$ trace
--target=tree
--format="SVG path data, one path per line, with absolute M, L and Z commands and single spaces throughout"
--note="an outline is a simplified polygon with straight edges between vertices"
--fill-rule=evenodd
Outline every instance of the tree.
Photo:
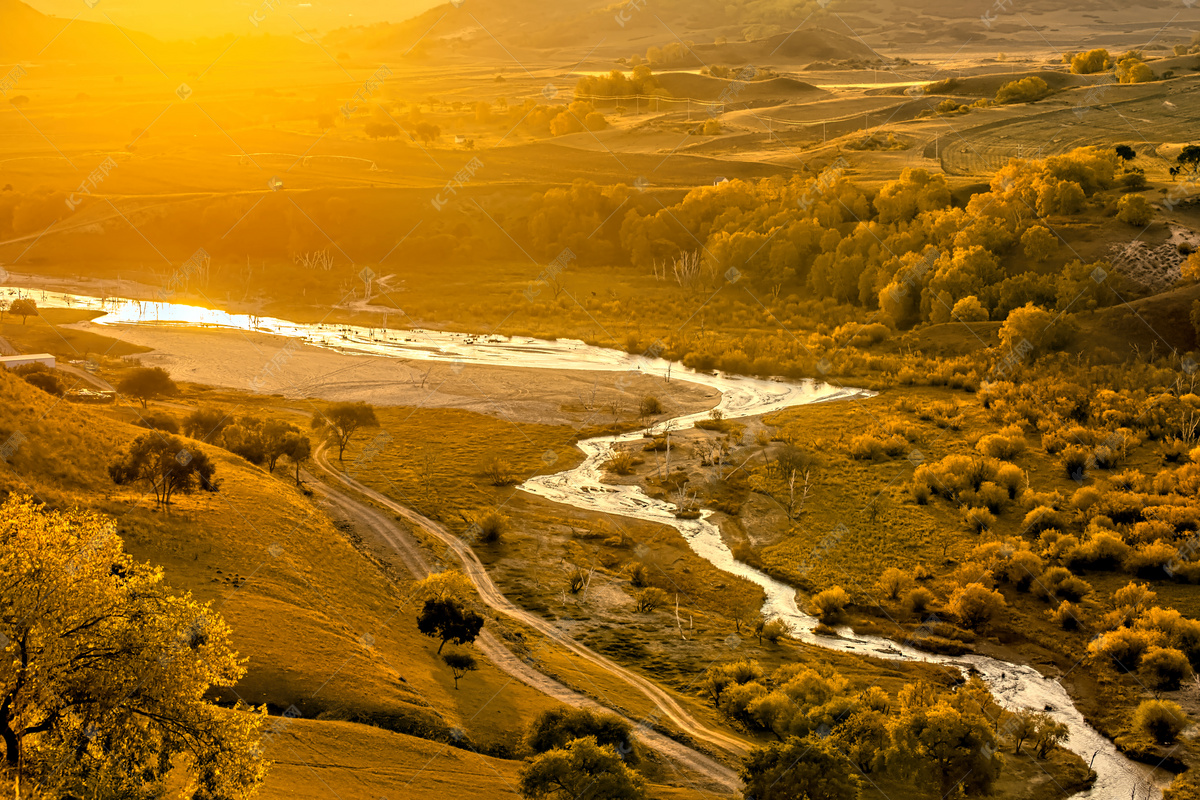
M 145 410 L 148 401 L 162 395 L 174 395 L 178 392 L 178 388 L 167 371 L 160 367 L 137 367 L 121 379 L 117 387 L 120 393 L 137 398 Z
M 1181 266 L 1181 273 L 1182 277 L 1188 280 L 1200 280 L 1200 249 L 1190 254 Z
M 218 482 L 213 478 L 215 467 L 202 450 L 190 449 L 177 437 L 155 432 L 138 436 L 126 452 L 118 456 L 108 467 L 109 476 L 117 486 L 142 481 L 149 483 L 154 492 L 158 505 L 167 506 L 176 492 L 187 494 L 199 489 L 210 492 L 218 491 Z
M 300 467 L 311 457 L 311 442 L 309 438 L 297 432 L 288 434 L 283 440 L 283 455 L 291 461 L 295 468 L 295 480 L 298 487 L 300 484 Z
M 610 747 L 601 747 L 592 736 L 571 741 L 564 748 L 552 750 L 537 756 L 522 769 L 520 790 L 523 796 L 532 800 L 643 800 L 646 796 L 644 782 L 640 775 L 624 763 L 619 754 Z
M 1149 646 L 1142 657 L 1139 672 L 1146 684 L 1154 691 L 1170 691 L 1177 690 L 1183 681 L 1192 678 L 1192 670 L 1186 655 L 1176 648 L 1155 646 Z
M 1163 745 L 1172 744 L 1187 725 L 1187 717 L 1180 705 L 1174 702 L 1154 699 L 1141 702 L 1134 713 L 1133 730 Z
M 441 131 L 439 127 L 431 123 L 422 121 L 417 123 L 414 127 L 416 138 L 428 143 L 440 137 Z
M 484 618 L 474 611 L 468 608 L 458 599 L 451 597 L 427 599 L 417 621 L 418 630 L 424 635 L 442 640 L 438 650 L 439 655 L 446 643 L 451 640 L 456 644 L 468 644 L 474 642 L 484 625 Z
M 1056 320 L 1055 314 L 1029 302 L 1025 306 L 1012 310 L 1000 330 L 1001 354 L 1004 359 L 1014 359 L 1013 367 L 1025 357 L 1034 357 L 1046 351 L 1057 349 L 1067 342 L 1074 332 L 1066 317 Z
M 160 568 L 135 561 L 125 552 L 113 521 L 90 511 L 50 512 L 26 498 L 8 497 L 0 513 L 0 632 L 7 647 L 0 665 L 0 733 L 8 766 L 38 784 L 39 794 L 56 797 L 142 797 L 183 776 L 172 771 L 184 766 L 195 783 L 196 798 L 247 797 L 266 774 L 257 746 L 265 710 L 223 709 L 205 700 L 211 688 L 234 687 L 246 670 L 232 647 L 229 627 L 211 607 L 165 586 Z
M 812 734 L 802 739 L 794 736 L 781 743 L 777 742 L 765 747 L 755 748 L 744 758 L 739 773 L 744 785 L 744 795 L 758 800 L 792 800 L 796 798 L 819 798 L 823 800 L 857 800 L 860 794 L 860 782 L 854 766 L 847 757 L 826 740 Z
M 1146 200 L 1141 194 L 1130 194 L 1121 197 L 1117 205 L 1117 218 L 1122 222 L 1137 227 L 1144 227 L 1150 223 L 1154 212 Z
M 1027 709 L 1021 709 L 1013 714 L 1005 725 L 1004 730 L 1014 746 L 1014 754 L 1019 755 L 1024 742 L 1035 737 L 1039 721 L 1037 713 Z
M 1021 235 L 1021 243 L 1026 257 L 1034 261 L 1044 261 L 1054 254 L 1058 246 L 1059 238 L 1044 225 L 1032 225 Z
M 337 445 L 339 450 L 339 462 L 343 459 L 344 451 L 350 439 L 360 428 L 379 426 L 373 407 L 363 402 L 343 402 L 332 404 L 323 415 L 313 417 L 312 427 L 325 433 L 328 441 Z
M 381 138 L 394 138 L 399 136 L 400 131 L 397 125 L 393 123 L 371 121 L 364 124 L 364 133 L 369 137 L 377 140 Z
M 1105 49 L 1098 48 L 1083 53 L 1071 54 L 1063 58 L 1070 64 L 1071 72 L 1075 74 L 1093 74 L 1106 70 L 1112 65 L 1109 52 Z
M 477 671 L 478 665 L 474 657 L 470 653 L 450 652 L 442 655 L 443 662 L 451 669 L 457 691 L 459 680 L 465 676 L 468 672 Z
M 997 92 L 995 102 L 999 104 L 1004 104 L 1022 102 L 1033 102 L 1044 98 L 1050 94 L 1050 87 L 1044 79 L 1036 76 L 1030 76 L 1022 79 L 1004 84 Z
M 200 441 L 216 441 L 225 427 L 233 423 L 233 418 L 226 412 L 213 408 L 198 408 L 187 416 L 183 422 L 183 430 L 186 435 Z
M 4 316 L 9 310 L 10 303 L 7 299 L 0 298 L 0 324 L 2 324 Z
M 850 602 L 850 595 L 841 586 L 833 586 L 814 595 L 812 599 L 812 605 L 822 623 L 829 624 L 836 622 L 841 618 L 845 608 Z
M 1006 604 L 1003 595 L 978 583 L 971 583 L 960 587 L 951 595 L 948 605 L 949 610 L 966 626 L 973 629 L 981 627 L 991 620 Z
M 1052 749 L 1068 739 L 1070 731 L 1067 725 L 1057 721 L 1045 713 L 1038 713 L 1036 717 L 1036 725 L 1033 737 L 1038 758 L 1045 759 Z
M 888 759 L 900 772 L 933 782 L 939 789 L 942 797 L 948 797 L 960 784 L 967 793 L 988 794 L 1000 773 L 1001 763 L 996 754 L 996 740 L 992 725 L 981 713 L 960 709 L 943 699 L 932 705 L 910 705 L 905 707 L 891 727 L 893 747 Z
M 1179 165 L 1176 175 L 1181 172 L 1195 173 L 1200 167 L 1200 145 L 1187 145 L 1181 151 L 1176 160 Z
M 26 324 L 26 318 L 37 314 L 37 307 L 35 301 L 29 298 L 19 298 L 12 301 L 9 307 L 9 312 L 22 318 L 22 324 Z
M 300 432 L 299 428 L 288 423 L 276 420 L 271 420 L 261 425 L 261 433 L 265 459 L 268 465 L 269 472 L 273 473 L 274 468 L 279 458 L 285 455 L 288 446 Z
M 955 302 L 952 311 L 952 318 L 961 322 L 976 322 L 987 321 L 989 317 L 988 311 L 974 295 L 969 295 Z
M 573 708 L 566 706 L 559 706 L 542 712 L 530 725 L 524 738 L 527 744 L 536 754 L 564 748 L 573 740 L 591 737 L 601 746 L 614 748 L 632 766 L 640 761 L 640 746 L 633 734 L 632 726 L 627 720 L 615 714 L 595 711 L 587 708 Z
M 1124 162 L 1128 162 L 1137 158 L 1137 153 L 1131 146 L 1123 144 L 1115 146 L 1114 150 L 1115 154 Z

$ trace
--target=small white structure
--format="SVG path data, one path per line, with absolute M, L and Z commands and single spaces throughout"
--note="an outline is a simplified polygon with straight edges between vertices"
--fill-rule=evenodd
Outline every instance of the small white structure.
M 0 364 L 7 368 L 12 369 L 31 364 L 41 364 L 53 370 L 57 364 L 54 356 L 46 353 L 39 354 L 32 354 L 0 357 Z

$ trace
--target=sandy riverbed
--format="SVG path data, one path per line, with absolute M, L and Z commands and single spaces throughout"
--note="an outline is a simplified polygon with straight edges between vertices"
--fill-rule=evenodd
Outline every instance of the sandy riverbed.
M 294 341 L 268 334 L 216 329 L 205 330 L 98 324 L 84 321 L 73 326 L 153 349 L 137 357 L 144 365 L 164 367 L 175 380 L 280 395 L 295 399 L 359 400 L 375 404 L 467 409 L 517 421 L 580 425 L 602 425 L 613 421 L 612 405 L 615 401 L 621 418 L 630 419 L 644 395 L 654 395 L 662 401 L 668 414 L 692 413 L 715 406 L 721 396 L 716 390 L 684 381 L 627 373 L 517 368 L 420 361 L 389 357 L 345 354 L 309 345 L 295 347 Z M 281 364 L 273 372 L 265 368 L 274 358 Z

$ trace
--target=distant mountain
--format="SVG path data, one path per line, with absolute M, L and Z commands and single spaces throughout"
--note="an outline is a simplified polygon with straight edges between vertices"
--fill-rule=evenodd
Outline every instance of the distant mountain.
M 114 24 L 75 20 L 45 15 L 19 0 L 0 0 L 0 57 L 7 61 L 23 61 L 37 59 L 91 60 L 101 58 L 119 60 L 145 59 L 136 48 L 162 49 L 160 42 L 135 30 L 118 29 Z

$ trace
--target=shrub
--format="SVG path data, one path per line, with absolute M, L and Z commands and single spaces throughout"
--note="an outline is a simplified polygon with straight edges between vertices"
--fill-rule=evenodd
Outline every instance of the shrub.
M 1026 446 L 1025 438 L 1022 432 L 1015 427 L 1005 429 L 998 433 L 986 435 L 979 440 L 976 447 L 977 451 L 993 458 L 1004 460 L 1010 460 L 1024 450 Z
M 1010 499 L 1014 499 L 1027 488 L 1028 484 L 1025 472 L 1014 464 L 1003 464 L 997 471 L 995 483 L 1007 490 Z
M 1016 550 L 1000 570 L 1000 577 L 1005 581 L 1021 591 L 1027 591 L 1033 581 L 1042 574 L 1044 567 L 1042 559 L 1028 549 Z
M 1089 460 L 1089 452 L 1080 447 L 1072 446 L 1065 449 L 1062 454 L 1062 464 L 1068 478 L 1077 481 L 1081 481 L 1085 475 Z
M 1144 227 L 1150 223 L 1153 215 L 1152 209 L 1144 197 L 1139 194 L 1129 194 L 1121 197 L 1117 205 L 1117 220 L 1136 227 Z
M 975 296 L 971 295 L 958 300 L 954 305 L 951 314 L 954 319 L 963 322 L 974 322 L 987 321 L 989 317 L 988 311 Z
M 498 510 L 494 509 L 484 514 L 477 522 L 479 538 L 482 542 L 491 543 L 498 542 L 508 527 L 509 519 Z
M 1024 528 L 1030 533 L 1039 533 L 1054 528 L 1061 528 L 1064 522 L 1059 512 L 1049 506 L 1039 505 L 1027 513 L 1023 521 Z
M 1065 630 L 1075 630 L 1081 625 L 1080 612 L 1079 607 L 1069 601 L 1064 600 L 1059 604 L 1057 608 L 1048 612 L 1048 615 L 1053 622 Z
M 963 515 L 963 519 L 967 528 L 977 534 L 991 529 L 996 524 L 996 517 L 986 508 L 967 508 Z
M 950 611 L 966 626 L 973 629 L 981 627 L 991 620 L 1006 604 L 1002 594 L 979 583 L 972 583 L 960 587 L 952 594 L 948 604 Z
M 1127 672 L 1132 672 L 1137 669 L 1144 654 L 1150 646 L 1161 639 L 1161 635 L 1154 631 L 1138 630 L 1127 628 L 1120 628 L 1101 635 L 1089 644 L 1089 652 L 1096 658 L 1102 657 L 1111 660 L 1117 666 Z
M 846 606 L 851 601 L 848 594 L 841 586 L 833 586 L 813 596 L 812 605 L 818 617 L 822 622 L 827 624 L 835 622 L 840 619 Z
M 605 468 L 618 475 L 626 476 L 632 474 L 636 465 L 637 461 L 631 452 L 626 450 L 622 450 L 614 453 L 612 457 L 605 463 Z
M 1047 599 L 1065 599 L 1078 602 L 1091 593 L 1092 589 L 1091 585 L 1074 575 L 1065 567 L 1057 566 L 1044 571 L 1036 583 L 1037 593 Z
M 628 566 L 627 570 L 631 584 L 635 587 L 644 588 L 648 586 L 649 581 L 648 568 L 641 562 L 635 561 Z
M 1158 576 L 1165 566 L 1173 561 L 1177 557 L 1178 549 L 1165 541 L 1156 541 L 1139 546 L 1128 554 L 1123 564 L 1125 570 L 1135 574 L 1149 576 Z
M 894 601 L 898 599 L 901 593 L 911 580 L 908 575 L 898 568 L 893 567 L 884 570 L 878 582 L 878 586 L 885 599 Z
M 643 418 L 660 415 L 665 412 L 660 400 L 656 397 L 648 395 L 641 399 L 639 406 L 639 413 Z
M 31 385 L 49 394 L 60 397 L 65 394 L 66 389 L 57 374 L 41 363 L 24 365 L 13 371 Z
M 1178 689 L 1183 681 L 1192 678 L 1192 669 L 1185 654 L 1176 648 L 1153 646 L 1148 647 L 1142 657 L 1139 673 L 1149 688 L 1158 691 Z
M 1133 725 L 1134 730 L 1146 736 L 1159 744 L 1166 745 L 1174 742 L 1187 725 L 1187 717 L 1183 710 L 1177 703 L 1161 700 L 1146 700 L 1140 704 L 1134 714 Z
M 776 618 L 765 622 L 759 634 L 762 639 L 764 639 L 772 644 L 776 644 L 782 638 L 790 634 L 790 627 L 785 621 L 779 618 Z
M 648 613 L 653 611 L 660 607 L 667 602 L 668 598 L 666 592 L 659 588 L 655 587 L 650 587 L 641 591 L 637 596 L 635 603 L 635 610 L 640 613 Z
M 152 411 L 142 413 L 135 424 L 141 427 L 162 431 L 173 434 L 178 434 L 180 429 L 179 423 L 170 415 L 162 412 Z
M 1050 94 L 1050 87 L 1044 79 L 1036 76 L 1030 76 L 1019 80 L 1006 83 L 1000 87 L 995 97 L 995 103 L 1002 104 L 1025 102 L 1033 102 L 1044 98 Z
M 902 602 L 907 611 L 912 614 L 922 616 L 928 611 L 935 601 L 935 597 L 932 591 L 925 587 L 919 586 L 911 589 L 904 593 Z

